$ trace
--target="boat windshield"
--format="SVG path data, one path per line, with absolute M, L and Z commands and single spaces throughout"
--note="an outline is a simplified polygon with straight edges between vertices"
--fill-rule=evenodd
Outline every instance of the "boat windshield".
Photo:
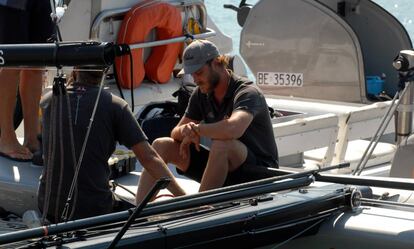
M 237 21 L 229 22 L 225 20 L 237 20 L 236 12 L 231 10 L 224 10 L 222 4 L 217 4 L 216 0 L 205 0 L 205 3 L 209 12 L 209 15 L 215 22 L 220 24 L 220 29 L 226 34 L 232 37 L 233 41 L 233 47 L 235 52 L 239 51 L 239 37 L 241 29 L 238 25 L 234 25 Z M 402 23 L 409 34 L 413 42 L 414 40 L 414 26 L 412 14 L 414 10 L 414 6 L 412 4 L 412 0 L 372 0 L 376 3 L 389 12 L 394 16 Z M 241 0 L 226 0 L 225 3 L 234 5 L 238 6 Z M 249 4 L 254 5 L 260 0 L 247 0 L 246 3 Z

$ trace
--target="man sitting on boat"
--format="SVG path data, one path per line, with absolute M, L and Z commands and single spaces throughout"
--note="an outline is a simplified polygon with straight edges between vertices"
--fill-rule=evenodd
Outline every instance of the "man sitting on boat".
M 41 105 L 43 109 L 43 141 L 45 165 L 41 180 L 38 203 L 40 209 L 51 222 L 58 222 L 66 219 L 61 219 L 73 179 L 76 175 L 74 169 L 79 166 L 79 172 L 76 186 L 72 199 L 68 202 L 70 208 L 66 209 L 67 219 L 77 219 L 109 213 L 113 210 L 113 196 L 108 184 L 110 173 L 108 160 L 114 151 L 117 142 L 131 149 L 151 177 L 155 178 L 168 177 L 173 179 L 167 188 L 176 196 L 185 194 L 184 190 L 179 186 L 163 161 L 147 141 L 146 137 L 125 101 L 104 90 L 99 94 L 99 84 L 103 76 L 102 68 L 84 68 L 73 71 L 73 81 L 66 93 L 58 87 L 54 87 L 55 97 L 51 92 L 42 99 Z M 84 154 L 82 152 L 85 138 L 87 139 Z M 95 114 L 93 116 L 94 106 L 98 102 Z M 87 136 L 89 126 L 91 126 L 89 136 Z
M 228 57 L 219 54 L 218 48 L 212 43 L 206 40 L 195 40 L 184 50 L 184 73 L 192 75 L 197 86 L 192 94 L 184 116 L 172 131 L 170 137 L 159 138 L 153 142 L 153 146 L 166 163 L 172 163 L 176 165 L 178 172 L 201 183 L 199 191 L 203 191 L 220 187 L 225 185 L 238 183 L 249 180 L 247 175 L 258 167 L 278 167 L 278 155 L 268 108 L 263 94 L 251 81 L 237 76 L 231 71 L 227 69 Z M 141 175 L 140 184 L 149 188 L 155 180 L 150 177 L 150 173 L 145 170 Z M 209 151 L 199 144 L 201 136 L 210 138 L 212 142 Z

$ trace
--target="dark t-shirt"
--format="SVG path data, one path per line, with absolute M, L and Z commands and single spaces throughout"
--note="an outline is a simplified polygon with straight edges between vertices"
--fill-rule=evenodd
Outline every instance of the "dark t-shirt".
M 259 164 L 270 167 L 277 167 L 278 163 L 278 154 L 271 121 L 267 104 L 263 95 L 259 89 L 252 82 L 247 79 L 238 77 L 232 73 L 228 89 L 221 105 L 217 105 L 212 94 L 203 94 L 197 86 L 190 98 L 189 104 L 186 111 L 185 116 L 193 120 L 200 121 L 207 123 L 213 123 L 222 120 L 226 117 L 230 117 L 233 111 L 238 110 L 246 111 L 253 115 L 253 120 L 239 140 L 254 153 Z
M 110 171 L 107 161 L 116 148 L 116 141 L 129 148 L 147 139 L 125 101 L 107 92 L 102 91 L 83 158 L 79 174 L 77 188 L 77 194 L 74 219 L 87 217 L 110 212 L 112 208 L 112 195 L 108 183 Z M 71 150 L 70 135 L 68 123 L 68 113 L 66 109 L 66 98 L 62 101 L 64 109 L 62 126 L 63 138 L 59 138 L 59 129 L 55 130 L 57 141 L 54 146 L 50 144 L 50 138 L 51 92 L 40 102 L 43 109 L 43 142 L 45 166 L 39 191 L 39 206 L 42 210 L 48 174 L 52 175 L 52 184 L 48 214 L 48 218 L 60 218 L 74 174 L 74 164 Z M 76 160 L 78 160 L 82 147 L 95 103 L 99 88 L 95 86 L 77 83 L 74 87 L 68 88 L 74 137 L 74 146 L 76 153 Z M 49 145 L 55 148 L 55 162 L 49 162 Z M 61 160 L 60 145 L 61 140 L 64 148 L 64 169 L 61 171 Z M 59 190 L 59 179 L 62 173 L 63 183 Z M 60 203 L 57 208 L 54 203 Z

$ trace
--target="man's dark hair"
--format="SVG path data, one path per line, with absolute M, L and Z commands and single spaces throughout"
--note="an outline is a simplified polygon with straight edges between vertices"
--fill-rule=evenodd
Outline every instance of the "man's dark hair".
M 75 75 L 74 73 L 74 80 L 75 82 L 79 82 L 96 85 L 100 83 L 102 79 L 105 68 L 101 66 L 78 66 L 74 68 Z

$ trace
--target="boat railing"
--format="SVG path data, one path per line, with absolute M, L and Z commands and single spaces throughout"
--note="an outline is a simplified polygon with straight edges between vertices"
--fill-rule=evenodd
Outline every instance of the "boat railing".
M 170 44 L 172 43 L 183 42 L 190 38 L 191 39 L 203 39 L 214 36 L 217 34 L 214 30 L 206 28 L 207 32 L 195 35 L 189 36 L 186 35 L 174 38 L 162 40 L 159 40 L 151 42 L 147 42 L 132 44 L 129 45 L 130 49 L 146 48 Z
M 123 16 L 132 8 L 128 7 L 123 8 L 119 8 L 104 10 L 99 13 L 94 19 L 91 26 L 90 33 L 90 40 L 99 40 L 99 34 L 100 26 L 103 22 L 107 20 L 112 20 Z M 203 30 L 205 30 L 207 23 L 207 13 L 206 8 L 202 0 L 188 0 L 186 1 L 181 1 L 177 2 L 171 1 L 170 4 L 179 7 L 184 7 L 195 6 L 200 14 L 200 23 Z
M 335 156 L 332 162 L 333 164 L 344 161 L 346 152 L 350 141 L 360 139 L 365 139 L 373 137 L 376 130 L 381 122 L 381 119 L 384 115 L 387 109 L 390 105 L 392 101 L 388 101 L 384 102 L 379 102 L 368 105 L 362 107 L 344 114 L 340 117 L 338 125 L 340 131 L 338 135 L 335 151 Z M 395 132 L 395 127 L 392 121 L 384 130 L 384 134 L 389 134 Z
M 353 160 L 353 158 L 346 159 L 345 156 L 349 145 L 355 143 L 365 146 L 366 144 L 363 140 L 374 136 L 375 131 L 381 122 L 381 120 L 390 104 L 390 100 L 386 102 L 380 102 L 355 108 L 350 108 L 346 112 L 336 113 L 330 112 L 302 118 L 297 118 L 289 121 L 277 123 L 273 123 L 274 132 L 279 154 L 280 157 L 295 155 L 303 153 L 305 158 L 310 160 L 317 161 L 320 166 L 324 167 L 347 161 L 348 160 Z M 388 160 L 395 150 L 395 145 L 391 143 L 383 143 L 372 158 L 378 161 Z M 384 134 L 391 134 L 396 130 L 392 121 L 384 130 Z M 355 168 L 357 162 L 353 162 L 348 170 Z M 355 152 L 355 147 L 350 149 Z

